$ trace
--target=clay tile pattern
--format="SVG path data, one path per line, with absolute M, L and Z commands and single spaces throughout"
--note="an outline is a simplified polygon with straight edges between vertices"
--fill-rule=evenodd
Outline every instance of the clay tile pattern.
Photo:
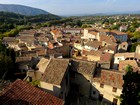
M 60 85 L 65 74 L 65 73 L 67 70 L 69 64 L 69 60 L 67 59 L 58 59 L 54 58 L 50 60 L 50 62 L 47 67 L 43 75 L 42 80 L 42 81 L 46 81 L 45 82 L 57 85 Z
M 24 81 L 20 80 L 16 80 L 16 81 L 7 87 L 2 93 L 1 95 L 0 93 L 0 105 L 64 105 L 64 102 L 60 99 L 54 96 L 44 92 L 37 88 L 33 86 L 32 86 Z
M 120 61 L 119 64 L 119 68 L 120 72 L 122 69 L 124 72 L 127 65 L 131 65 L 133 67 L 138 67 L 137 61 L 135 60 L 123 60 L 125 61 Z
M 100 61 L 106 62 L 110 61 L 109 62 L 112 60 L 113 54 L 107 53 L 103 53 L 101 56 Z
M 79 73 L 89 75 L 90 76 L 94 74 L 96 66 L 96 63 L 87 61 L 80 60 L 76 60 L 74 59 L 72 60 L 71 61 L 71 70 L 75 71 Z
M 116 70 L 112 71 L 106 70 L 102 70 L 101 72 L 100 83 L 101 83 L 112 86 L 112 87 L 121 88 L 122 88 L 123 82 L 123 73 L 115 71 Z

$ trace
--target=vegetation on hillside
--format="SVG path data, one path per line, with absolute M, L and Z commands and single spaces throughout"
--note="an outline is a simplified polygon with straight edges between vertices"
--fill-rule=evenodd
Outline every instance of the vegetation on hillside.
M 3 45 L 2 44 L 0 41 L 0 81 L 2 81 L 4 79 L 8 78 L 8 79 L 13 77 L 13 75 L 15 70 L 14 66 L 15 68 L 14 64 L 15 60 L 15 54 L 13 50 L 12 49 L 8 49 Z
M 51 14 L 45 15 L 41 15 L 31 16 L 27 16 L 13 13 L 5 12 L 0 12 L 0 22 L 3 23 L 9 23 L 13 24 L 20 25 L 26 24 L 31 22 L 32 23 L 43 22 L 51 20 L 57 20 L 61 19 L 61 17 Z
M 46 15 L 28 16 L 21 15 L 19 14 L 4 12 L 0 12 L 0 38 L 7 37 L 12 37 L 18 34 L 19 31 L 26 29 L 30 29 L 34 28 L 31 26 L 36 23 L 41 23 L 52 20 L 56 21 L 60 19 L 62 19 L 58 16 L 50 14 Z

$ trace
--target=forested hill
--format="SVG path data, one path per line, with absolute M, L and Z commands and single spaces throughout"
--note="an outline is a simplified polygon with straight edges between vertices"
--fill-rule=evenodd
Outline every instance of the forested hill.
M 27 16 L 13 13 L 7 12 L 0 12 L 0 24 L 5 23 L 17 24 L 20 25 L 28 23 L 28 22 L 33 23 L 43 22 L 53 20 L 59 20 L 61 17 L 51 14 L 43 15 L 44 14 L 40 15 L 32 16 Z

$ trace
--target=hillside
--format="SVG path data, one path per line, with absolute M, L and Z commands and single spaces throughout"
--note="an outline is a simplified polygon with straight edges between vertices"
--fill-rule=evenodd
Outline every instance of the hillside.
M 48 15 L 49 13 L 46 11 L 39 9 L 26 6 L 21 5 L 9 4 L 0 4 L 0 11 L 9 12 L 15 13 L 28 16 L 32 16 L 44 14 L 44 15 Z
M 59 20 L 61 17 L 51 14 L 43 15 L 44 14 L 40 15 L 32 16 L 27 16 L 13 13 L 5 12 L 0 12 L 0 23 L 8 23 L 15 24 L 15 23 L 20 25 L 26 23 L 30 22 L 31 23 L 35 23 L 48 21 L 53 20 Z

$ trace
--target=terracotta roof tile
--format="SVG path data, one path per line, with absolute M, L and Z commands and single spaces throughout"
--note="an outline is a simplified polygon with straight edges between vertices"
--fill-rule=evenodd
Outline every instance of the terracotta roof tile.
M 7 87 L 2 93 L 1 95 L 0 93 L 0 104 L 3 105 L 64 105 L 64 102 L 60 99 L 50 94 L 44 92 L 37 88 L 33 86 L 32 86 L 24 81 L 20 80 L 16 80 L 16 81 Z
M 93 51 L 89 51 L 83 50 L 82 53 L 84 55 L 92 55 L 97 56 L 101 56 L 102 52 L 98 50 L 97 51 L 91 50 Z
M 112 60 L 113 54 L 109 53 L 105 53 L 98 50 L 99 51 L 89 51 L 83 50 L 82 54 L 85 55 L 91 55 L 95 56 L 100 57 L 100 61 L 103 62 L 108 62 L 109 61 L 110 62 Z
M 138 67 L 138 65 L 136 61 L 134 60 L 123 60 L 125 61 L 120 61 L 119 64 L 119 70 L 122 71 L 120 70 L 125 70 L 126 66 L 130 64 L 132 67 Z
M 98 33 L 99 32 L 92 31 L 88 33 L 91 33 L 89 34 L 97 35 Z
M 42 81 L 46 81 L 45 82 L 57 85 L 60 85 L 64 76 L 65 73 L 68 67 L 69 61 L 68 59 L 58 59 L 54 58 L 52 59 L 51 59 L 47 67 L 46 68 L 46 69 L 42 77 Z
M 101 70 L 100 72 L 100 69 L 97 77 L 96 75 L 93 79 L 94 81 L 99 82 L 106 85 L 110 85 L 110 86 L 122 89 L 122 86 L 124 82 L 123 81 L 123 77 L 124 73 L 114 70 Z
M 96 63 L 95 62 L 91 62 L 82 60 L 77 60 L 73 59 L 72 61 L 71 59 L 71 70 L 75 71 L 82 74 L 91 75 L 89 76 L 93 75 L 96 67 Z
M 62 32 L 58 30 L 52 30 L 51 33 L 52 33 L 56 36 L 54 37 L 61 37 L 62 36 Z
M 116 42 L 116 40 L 114 36 L 112 35 L 106 36 L 108 35 L 100 35 L 100 41 L 102 41 L 106 42 L 110 44 L 115 44 Z
M 102 53 L 100 60 L 100 61 L 105 62 L 110 62 L 112 60 L 113 54 L 107 53 Z
M 93 47 L 98 48 L 101 46 L 101 42 L 97 41 L 87 41 L 89 42 L 85 43 L 85 45 Z

